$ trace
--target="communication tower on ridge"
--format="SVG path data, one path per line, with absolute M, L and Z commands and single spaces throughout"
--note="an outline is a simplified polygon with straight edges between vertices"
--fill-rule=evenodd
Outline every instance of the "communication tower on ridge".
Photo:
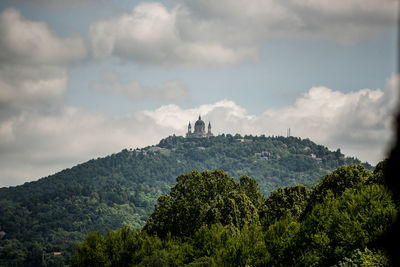
M 291 130 L 289 127 L 287 130 L 287 137 L 290 137 L 291 135 Z

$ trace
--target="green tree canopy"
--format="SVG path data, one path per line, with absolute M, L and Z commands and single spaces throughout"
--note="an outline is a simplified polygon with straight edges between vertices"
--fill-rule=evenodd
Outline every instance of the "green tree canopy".
M 313 194 L 316 199 L 321 199 L 328 194 L 328 191 L 331 191 L 335 197 L 339 196 L 347 189 L 354 188 L 363 184 L 373 176 L 372 172 L 366 169 L 362 164 L 353 165 L 342 166 L 338 168 L 331 173 L 324 176 L 321 180 L 315 187 Z
M 316 204 L 311 213 L 307 215 L 302 225 L 298 239 L 299 250 L 304 254 L 299 259 L 306 267 L 315 262 L 319 262 L 322 266 L 330 266 L 343 256 L 350 256 L 349 253 L 357 248 L 364 248 L 372 242 L 390 226 L 393 222 L 397 213 L 396 207 L 387 189 L 381 185 L 364 186 L 361 190 L 355 189 L 346 190 L 340 197 L 334 198 L 328 197 L 320 204 Z
M 297 185 L 299 186 L 286 187 L 277 189 L 273 191 L 266 201 L 267 213 L 268 220 L 271 224 L 273 221 L 271 220 L 279 220 L 290 215 L 297 219 L 300 216 L 306 207 L 311 194 L 311 190 L 303 185 Z
M 191 236 L 203 225 L 209 225 L 217 223 L 224 225 L 231 225 L 239 229 L 248 224 L 258 220 L 258 210 L 252 201 L 257 202 L 260 195 L 255 190 L 256 183 L 251 182 L 250 178 L 242 178 L 242 184 L 245 189 L 221 170 L 216 170 L 212 172 L 208 171 L 201 172 L 195 171 L 182 175 L 177 178 L 177 184 L 171 189 L 171 193 L 160 197 L 154 212 L 149 218 L 144 228 L 148 233 L 160 236 L 165 236 L 169 233 L 175 236 Z M 246 195 L 246 190 L 249 195 Z
M 378 184 L 385 185 L 385 172 L 388 160 L 389 159 L 385 159 L 385 160 L 379 162 L 376 166 L 373 172 L 373 174 L 369 179 L 367 182 L 369 184 Z
M 245 175 L 237 183 L 221 170 L 200 172 L 194 171 L 178 177 L 176 186 L 171 189 L 171 194 L 160 196 L 156 209 L 141 232 L 133 231 L 126 227 L 110 232 L 104 237 L 98 233 L 92 233 L 77 247 L 72 266 L 274 266 L 353 266 L 385 266 L 391 264 L 382 249 L 375 242 L 386 229 L 391 226 L 398 212 L 398 208 L 395 204 L 385 185 L 367 183 L 373 175 L 356 165 L 341 168 L 325 176 L 318 186 L 318 196 L 322 196 L 319 203 L 312 198 L 313 191 L 301 185 L 284 188 L 274 191 L 267 200 L 259 193 L 257 183 Z M 260 209 L 266 212 L 267 223 L 261 224 L 259 220 Z M 37 252 L 32 254 L 32 259 L 38 259 Z M 310 208 L 309 212 L 303 211 L 306 206 Z M 335 188 L 333 181 L 340 186 Z

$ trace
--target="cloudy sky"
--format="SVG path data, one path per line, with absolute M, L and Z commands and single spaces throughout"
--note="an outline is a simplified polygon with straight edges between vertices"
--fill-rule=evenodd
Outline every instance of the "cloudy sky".
M 195 121 L 200 113 L 206 122 L 211 121 L 214 133 L 285 135 L 287 128 L 291 128 L 292 135 L 309 139 L 335 150 L 339 148 L 346 154 L 374 164 L 384 157 L 390 140 L 392 114 L 396 105 L 398 77 L 396 71 L 397 23 L 397 0 L 218 0 L 122 1 L 94 0 L 1 0 L 0 8 L 0 186 L 11 186 L 38 179 L 87 160 L 117 152 L 125 148 L 135 148 L 155 144 L 162 138 L 173 134 L 184 135 L 188 121 Z

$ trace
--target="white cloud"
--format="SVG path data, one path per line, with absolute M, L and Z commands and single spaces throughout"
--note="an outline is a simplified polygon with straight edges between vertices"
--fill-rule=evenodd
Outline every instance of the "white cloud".
M 222 44 L 220 39 L 212 42 L 202 40 L 201 36 L 195 39 L 186 39 L 184 35 L 178 27 L 177 14 L 180 11 L 178 7 L 169 10 L 160 3 L 142 3 L 135 7 L 132 12 L 112 19 L 97 22 L 90 27 L 89 37 L 91 41 L 93 54 L 96 58 L 103 59 L 109 56 L 114 55 L 139 62 L 163 64 L 183 64 L 187 63 L 196 64 L 214 64 L 233 63 L 248 57 L 255 57 L 255 50 L 247 47 L 229 47 Z
M 245 60 L 258 60 L 259 50 L 266 42 L 276 39 L 307 39 L 326 40 L 340 44 L 351 44 L 377 38 L 386 32 L 395 30 L 397 15 L 397 0 L 366 1 L 360 0 L 319 1 L 315 0 L 297 0 L 285 1 L 271 0 L 237 1 L 225 0 L 217 1 L 177 0 L 173 7 L 169 9 L 160 3 L 142 3 L 138 5 L 130 12 L 114 18 L 96 22 L 90 26 L 89 37 L 94 58 L 103 59 L 113 56 L 142 63 L 174 65 L 179 64 L 226 64 L 235 63 Z
M 35 67 L 27 66 L 8 65 L 0 67 L 0 103 L 15 106 L 23 107 L 32 103 L 42 103 L 43 101 L 52 100 L 62 96 L 66 89 L 67 85 L 67 74 L 65 69 L 53 66 L 49 67 L 41 65 Z
M 46 23 L 31 21 L 23 18 L 19 12 L 12 8 L 8 8 L 0 13 L 0 60 L 1 64 L 7 63 L 38 64 L 42 63 L 49 64 L 62 64 L 79 60 L 85 57 L 86 53 L 86 48 L 82 39 L 78 37 L 71 37 L 62 39 L 56 36 L 49 28 Z
M 88 51 L 97 59 L 104 59 L 113 56 L 142 63 L 174 65 L 179 64 L 228 64 L 248 60 L 258 60 L 260 47 L 269 40 L 276 38 L 303 39 L 323 39 L 342 44 L 354 43 L 378 37 L 383 33 L 395 29 L 397 16 L 397 0 L 370 1 L 356 0 L 323 1 L 311 0 L 302 0 L 280 1 L 276 0 L 232 1 L 228 0 L 214 1 L 177 0 L 171 9 L 160 3 L 140 3 L 131 12 L 109 19 L 98 21 L 90 25 L 88 37 L 89 47 L 81 36 L 58 37 L 45 23 L 27 20 L 17 10 L 10 8 L 3 10 L 0 14 L 0 64 L 20 63 L 25 64 L 64 64 L 78 61 L 87 57 Z
M 169 127 L 173 129 L 179 134 L 183 135 L 187 129 L 187 124 L 189 121 L 194 122 L 200 114 L 204 120 L 211 121 L 212 125 L 216 124 L 219 126 L 215 129 L 223 133 L 232 133 L 234 130 L 239 132 L 246 128 L 246 125 L 256 120 L 256 116 L 248 115 L 245 109 L 239 106 L 235 102 L 228 100 L 223 100 L 213 104 L 208 104 L 202 105 L 196 108 L 188 109 L 183 109 L 176 105 L 171 104 L 169 105 L 163 106 L 153 111 L 144 111 L 144 113 L 150 117 L 159 125 L 163 127 Z
M 343 0 L 338 0 L 334 2 L 327 0 L 293 0 L 292 2 L 298 6 L 302 6 L 311 9 L 328 14 L 332 14 L 353 15 L 369 13 L 375 15 L 379 15 L 384 16 L 393 15 L 393 6 L 395 6 L 396 2 L 395 0 L 372 1 L 358 0 L 353 0 L 349 1 Z M 391 19 L 390 17 L 386 17 L 387 21 Z
M 190 13 L 189 25 L 193 37 L 199 35 L 217 38 L 221 36 L 235 42 L 240 42 L 252 41 L 256 42 L 276 38 L 324 39 L 341 44 L 346 44 L 358 42 L 367 39 L 375 38 L 386 31 L 395 29 L 397 25 L 397 0 L 370 1 L 356 0 L 340 0 L 336 1 L 322 0 L 293 0 L 289 1 L 267 0 L 261 0 L 247 1 L 243 0 L 231 1 L 227 0 L 213 1 L 180 0 L 178 1 L 186 13 Z
M 111 93 L 117 95 L 129 98 L 134 101 L 149 100 L 176 101 L 180 101 L 188 99 L 188 89 L 180 81 L 176 80 L 169 80 L 165 82 L 159 87 L 155 86 L 148 86 L 144 85 L 138 81 L 122 82 L 112 73 L 105 73 L 100 80 L 93 83 L 91 88 L 96 91 Z
M 86 57 L 86 50 L 84 42 L 80 37 L 59 38 L 45 23 L 32 21 L 23 18 L 17 9 L 8 8 L 0 12 L 0 112 L 1 134 L 11 133 L 10 127 L 25 113 L 42 111 L 49 112 L 61 101 L 67 88 L 68 79 L 67 68 L 68 64 L 74 63 Z

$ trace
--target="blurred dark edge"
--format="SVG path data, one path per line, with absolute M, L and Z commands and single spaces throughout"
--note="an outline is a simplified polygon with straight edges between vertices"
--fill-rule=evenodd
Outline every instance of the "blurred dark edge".
M 391 149 L 385 171 L 385 176 L 386 182 L 393 195 L 396 202 L 398 205 L 400 202 L 400 153 L 400 87 L 398 83 L 397 83 L 399 95 L 395 117 L 396 115 L 394 130 L 394 140 L 392 149 Z M 377 240 L 376 245 L 378 247 L 385 248 L 391 259 L 393 266 L 400 266 L 400 224 L 399 215 L 398 213 L 395 223 Z M 397 45 L 396 43 L 397 51 L 397 72 L 400 72 L 400 23 L 400 5 L 398 1 L 397 11 L 398 9 L 397 18 Z

